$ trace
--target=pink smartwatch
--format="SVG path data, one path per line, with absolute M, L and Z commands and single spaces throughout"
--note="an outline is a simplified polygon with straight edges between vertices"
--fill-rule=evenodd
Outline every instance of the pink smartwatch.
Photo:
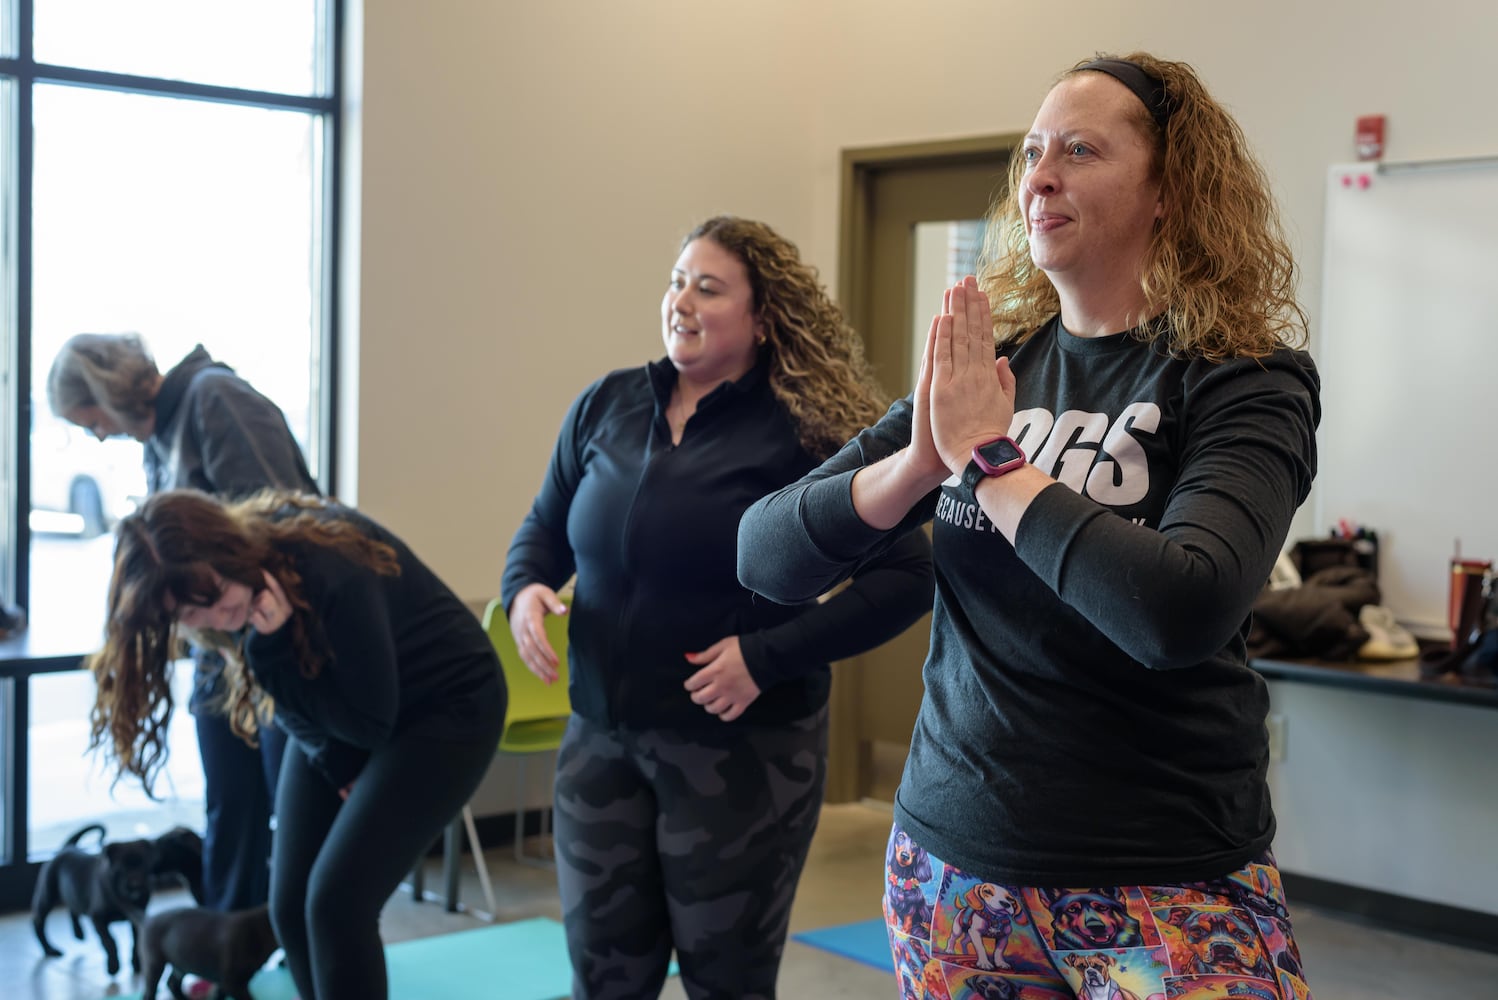
M 1001 476 L 1026 464 L 1027 458 L 1016 442 L 1011 437 L 1001 436 L 975 446 L 972 450 L 972 460 L 965 469 L 961 477 L 962 486 L 972 494 L 981 479 Z

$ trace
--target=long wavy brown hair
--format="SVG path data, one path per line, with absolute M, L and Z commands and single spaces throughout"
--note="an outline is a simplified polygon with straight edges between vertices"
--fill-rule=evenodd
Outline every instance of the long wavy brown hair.
M 820 460 L 830 456 L 852 437 L 881 418 L 889 402 L 864 354 L 862 341 L 823 286 L 817 269 L 802 260 L 797 246 L 764 223 L 730 216 L 718 216 L 701 223 L 682 240 L 682 249 L 696 239 L 707 238 L 734 255 L 744 264 L 752 287 L 754 311 L 766 330 L 766 342 L 761 349 L 769 357 L 771 389 L 794 420 L 802 447 Z
M 1139 281 L 1146 303 L 1144 314 L 1135 318 L 1135 335 L 1148 341 L 1168 332 L 1171 353 L 1214 360 L 1265 356 L 1281 345 L 1303 346 L 1307 339 L 1307 317 L 1296 300 L 1297 269 L 1285 237 L 1267 175 L 1251 152 L 1239 124 L 1208 92 L 1191 66 L 1138 52 L 1123 56 L 1096 56 L 1131 61 L 1164 83 L 1168 104 L 1174 108 L 1163 130 L 1140 102 L 1133 123 L 1154 150 L 1154 171 L 1160 182 L 1165 216 L 1157 222 Z M 978 278 L 991 300 L 999 342 L 1021 343 L 1059 311 L 1059 295 L 1046 274 L 1033 264 L 1018 200 L 1026 165 L 1024 156 L 1015 156 L 1010 164 L 1009 193 L 990 213 Z M 1082 71 L 1089 58 L 1062 75 L 1062 80 Z M 1167 323 L 1145 323 L 1158 315 Z
M 174 705 L 169 683 L 171 663 L 186 651 L 172 611 L 185 605 L 211 606 L 221 593 L 214 575 L 247 586 L 257 595 L 266 587 L 263 573 L 269 572 L 283 588 L 294 609 L 287 623 L 304 678 L 314 678 L 334 652 L 315 643 L 297 559 L 308 548 L 328 548 L 380 575 L 399 573 L 396 551 L 367 534 L 328 499 L 269 490 L 233 504 L 196 490 L 171 490 L 154 495 L 118 525 L 104 646 L 86 661 L 96 680 L 96 701 L 91 713 L 91 749 L 103 748 L 119 764 L 116 780 L 128 773 L 140 778 L 148 796 L 167 757 L 166 736 Z M 233 731 L 252 745 L 260 722 L 272 711 L 242 659 L 242 636 L 193 631 L 192 640 L 217 646 L 228 657 L 226 706 Z

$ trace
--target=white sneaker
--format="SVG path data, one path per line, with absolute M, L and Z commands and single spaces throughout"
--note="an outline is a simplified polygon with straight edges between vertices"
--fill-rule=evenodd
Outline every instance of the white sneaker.
M 1359 623 L 1369 634 L 1369 638 L 1358 651 L 1358 658 L 1372 660 L 1392 660 L 1414 658 L 1419 654 L 1419 647 L 1412 634 L 1397 622 L 1391 610 L 1381 605 L 1364 605 L 1359 612 Z

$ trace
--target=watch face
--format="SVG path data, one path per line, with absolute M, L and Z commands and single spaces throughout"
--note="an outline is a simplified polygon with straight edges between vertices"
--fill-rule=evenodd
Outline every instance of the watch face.
M 1004 437 L 979 446 L 974 449 L 977 456 L 981 456 L 984 462 L 996 468 L 1000 468 L 1017 461 L 1021 463 L 1025 462 L 1025 457 L 1013 440 Z
M 1000 437 L 972 448 L 972 459 L 960 479 L 967 490 L 975 490 L 978 482 L 983 478 L 1000 476 L 1026 465 L 1027 458 L 1014 440 L 1007 437 Z

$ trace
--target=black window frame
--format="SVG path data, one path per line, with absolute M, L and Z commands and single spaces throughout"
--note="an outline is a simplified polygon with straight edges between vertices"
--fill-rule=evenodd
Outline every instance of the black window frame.
M 13 503 L 0 515 L 10 520 L 8 550 L 0 554 L 0 596 L 24 608 L 30 604 L 31 403 L 33 95 L 37 84 L 70 86 L 279 110 L 301 111 L 321 116 L 324 134 L 320 358 L 317 428 L 320 484 L 329 495 L 336 494 L 337 396 L 341 203 L 345 23 L 345 0 L 318 0 L 319 36 L 326 63 L 319 96 L 295 95 L 40 63 L 33 56 L 34 0 L 0 0 L 0 18 L 10 13 L 14 55 L 0 53 L 0 83 L 10 85 L 9 112 L 15 123 L 15 135 L 0 135 L 0 157 L 9 157 L 16 166 L 14 190 L 0 190 L 0 222 L 14 210 L 13 274 L 0 274 L 0 289 L 13 290 L 12 341 L 4 361 L 10 370 L 13 406 L 10 442 L 0 442 L 0 455 L 10 450 Z M 41 862 L 29 857 L 29 779 L 30 679 L 36 675 L 82 669 L 82 656 L 77 652 L 33 651 L 24 632 L 0 641 L 0 807 L 4 836 L 0 844 L 0 913 L 27 907 Z

